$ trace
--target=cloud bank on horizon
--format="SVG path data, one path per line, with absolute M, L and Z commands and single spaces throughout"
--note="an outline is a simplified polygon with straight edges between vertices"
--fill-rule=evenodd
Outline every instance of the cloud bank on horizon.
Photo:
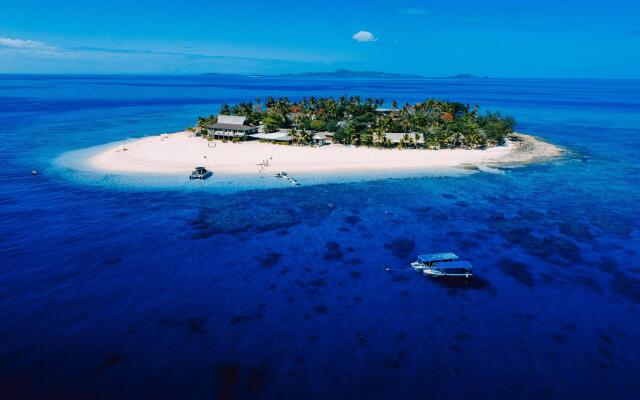
M 41 42 L 29 40 L 25 40 L 14 38 L 0 38 L 0 47 L 6 47 L 20 49 L 28 49 L 41 48 L 45 46 L 45 44 Z
M 314 65 L 330 64 L 333 60 L 299 54 L 271 54 L 267 51 L 256 54 L 246 54 L 232 50 L 222 51 L 211 49 L 196 51 L 190 46 L 183 46 L 177 49 L 93 46 L 80 45 L 58 46 L 35 40 L 12 37 L 0 37 L 0 73 L 179 73 L 202 73 L 211 72 L 234 73 L 253 73 L 267 68 L 279 71 L 290 68 L 307 69 Z

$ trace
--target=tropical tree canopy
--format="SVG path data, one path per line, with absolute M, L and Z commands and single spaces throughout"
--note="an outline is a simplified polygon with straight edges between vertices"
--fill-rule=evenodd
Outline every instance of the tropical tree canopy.
M 295 128 L 295 142 L 303 144 L 311 141 L 312 133 L 320 131 L 334 131 L 334 141 L 345 144 L 385 147 L 389 147 L 392 143 L 384 134 L 392 132 L 403 133 L 402 139 L 395 144 L 399 147 L 456 148 L 485 148 L 503 144 L 507 136 L 512 133 L 515 126 L 515 119 L 491 111 L 481 116 L 479 106 L 434 99 L 430 99 L 414 104 L 405 103 L 402 107 L 396 100 L 390 101 L 391 109 L 378 109 L 385 103 L 383 99 L 362 98 L 358 96 L 323 97 L 317 98 L 312 96 L 293 101 L 285 97 L 277 98 L 269 96 L 265 100 L 257 99 L 253 102 L 242 102 L 235 105 L 223 104 L 219 114 L 245 116 L 248 125 L 264 125 L 265 132 L 274 132 L 280 129 Z M 216 116 L 199 117 L 197 125 L 202 128 L 215 122 Z

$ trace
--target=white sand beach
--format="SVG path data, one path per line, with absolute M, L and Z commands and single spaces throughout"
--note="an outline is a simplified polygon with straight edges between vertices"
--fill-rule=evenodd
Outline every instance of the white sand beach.
M 519 164 L 539 161 L 558 156 L 562 153 L 561 149 L 528 135 L 516 134 L 505 145 L 484 150 L 446 149 L 442 150 L 384 149 L 346 146 L 335 144 L 318 147 L 279 145 L 255 141 L 236 143 L 216 141 L 210 142 L 198 137 L 189 136 L 186 131 L 169 134 L 153 136 L 127 141 L 111 146 L 89 158 L 87 162 L 91 168 L 117 174 L 135 174 L 142 173 L 165 174 L 189 173 L 197 166 L 203 166 L 217 173 L 238 174 L 285 171 L 289 173 L 324 173 L 339 172 L 413 170 L 447 168 L 462 166 Z M 268 159 L 268 167 L 258 166 Z

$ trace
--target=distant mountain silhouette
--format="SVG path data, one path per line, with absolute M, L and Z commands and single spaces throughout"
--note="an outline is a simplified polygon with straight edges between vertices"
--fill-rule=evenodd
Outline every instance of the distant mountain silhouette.
M 446 78 L 457 79 L 484 79 L 482 77 L 470 74 L 458 74 L 454 75 L 446 77 Z M 485 76 L 484 78 L 488 78 Z
M 423 79 L 426 77 L 414 74 L 410 74 L 390 73 L 374 71 L 353 71 L 345 69 L 339 69 L 332 72 L 308 72 L 292 74 L 287 74 L 275 75 L 281 77 L 301 77 L 320 78 L 324 77 L 329 78 L 378 78 L 411 79 Z
M 427 77 L 416 74 L 391 73 L 375 71 L 353 71 L 345 69 L 339 69 L 331 72 L 311 72 L 293 73 L 272 75 L 250 74 L 243 75 L 237 74 L 209 73 L 204 74 L 208 76 L 239 76 L 262 77 L 295 78 L 339 78 L 343 79 L 358 78 L 381 79 L 443 79 L 438 77 Z M 450 76 L 444 77 L 445 79 L 482 79 L 482 77 L 470 74 L 459 74 Z

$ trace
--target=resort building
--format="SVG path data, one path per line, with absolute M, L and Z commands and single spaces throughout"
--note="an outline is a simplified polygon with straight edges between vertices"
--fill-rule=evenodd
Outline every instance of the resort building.
M 302 115 L 302 113 L 298 112 L 292 112 L 287 114 L 287 118 L 290 123 L 292 127 L 297 127 L 297 121 Z
M 409 141 L 415 142 L 415 137 L 416 133 L 412 132 L 408 133 L 397 132 L 399 133 L 393 132 L 395 133 L 385 133 L 386 138 L 393 144 L 398 145 L 407 134 Z M 417 133 L 418 137 L 417 144 L 422 146 L 424 143 L 424 137 L 422 133 Z
M 389 108 L 385 108 L 379 107 L 377 108 L 376 108 L 375 112 L 378 114 L 386 115 L 391 114 L 394 110 Z
M 334 133 L 335 132 L 330 132 L 324 131 L 326 132 L 318 132 L 314 133 L 312 138 L 315 145 L 322 145 L 331 144 Z
M 293 142 L 293 138 L 289 129 L 282 129 L 278 131 L 270 133 L 262 132 L 257 133 L 249 135 L 248 134 L 248 138 L 263 141 L 274 143 L 287 143 L 291 144 Z M 312 135 L 313 144 L 321 146 L 322 145 L 331 144 L 334 132 L 317 132 Z
M 237 116 L 219 115 L 217 118 L 217 123 L 207 126 L 210 136 L 217 139 L 230 139 L 239 138 L 243 140 L 247 139 L 249 135 L 258 133 L 258 127 L 244 124 L 246 123 L 246 117 L 242 116 Z
M 274 143 L 288 143 L 290 144 L 293 140 L 288 130 L 278 130 L 280 131 L 269 133 L 257 133 L 249 135 L 250 138 Z

